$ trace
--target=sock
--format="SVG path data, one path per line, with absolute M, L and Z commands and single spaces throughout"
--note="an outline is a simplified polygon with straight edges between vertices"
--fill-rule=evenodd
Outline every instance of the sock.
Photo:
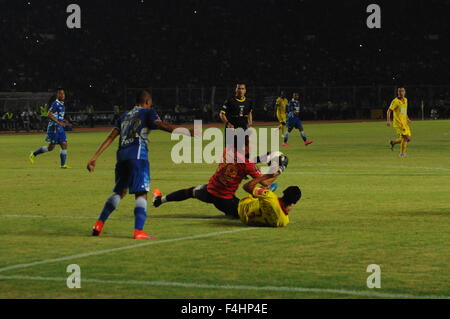
M 120 195 L 119 195 L 115 193 L 109 197 L 105 203 L 100 215 L 98 219 L 104 222 L 107 220 L 110 215 L 118 206 L 121 199 Z
M 48 152 L 48 148 L 47 146 L 43 146 L 41 147 L 34 152 L 32 153 L 36 156 L 43 153 Z
M 289 136 L 289 132 L 286 132 L 285 136 L 284 137 L 284 143 L 287 143 L 288 141 Z
M 398 144 L 402 142 L 402 138 L 398 138 L 394 140 L 393 141 L 394 144 Z
M 137 197 L 134 211 L 135 219 L 135 229 L 140 230 L 142 230 L 144 226 L 146 220 L 147 214 L 147 200 L 143 197 Z
M 67 150 L 64 150 L 64 149 L 60 151 L 60 154 L 61 166 L 64 166 L 66 162 L 67 154 Z
M 184 189 L 173 192 L 161 198 L 162 203 L 170 201 L 183 201 L 193 197 L 192 194 L 192 189 L 190 188 L 188 189 Z
M 285 126 L 281 124 L 280 123 L 279 127 L 278 127 L 281 132 L 281 135 L 284 136 L 285 132 Z
M 408 142 L 404 140 L 402 140 L 401 145 L 401 153 L 406 153 L 407 145 Z
M 301 136 L 304 142 L 305 141 L 307 140 L 307 136 L 305 135 L 304 131 L 299 132 L 301 133 Z

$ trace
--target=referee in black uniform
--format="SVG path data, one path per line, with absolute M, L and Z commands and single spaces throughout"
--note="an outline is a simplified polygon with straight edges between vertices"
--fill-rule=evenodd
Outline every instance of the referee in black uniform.
M 219 115 L 224 124 L 225 124 L 225 128 L 241 128 L 245 130 L 252 125 L 252 115 L 253 103 L 245 97 L 246 91 L 246 84 L 237 84 L 235 91 L 235 96 L 226 100 L 220 111 Z

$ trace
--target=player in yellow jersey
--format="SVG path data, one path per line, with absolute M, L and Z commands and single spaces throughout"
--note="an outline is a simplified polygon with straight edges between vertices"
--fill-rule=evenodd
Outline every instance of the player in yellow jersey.
M 411 121 L 408 116 L 407 113 L 408 102 L 406 96 L 406 91 L 404 87 L 399 87 L 397 90 L 397 97 L 392 101 L 390 106 L 387 112 L 387 126 L 391 126 L 391 113 L 393 113 L 393 127 L 399 135 L 399 138 L 390 141 L 391 151 L 396 144 L 401 144 L 400 155 L 402 157 L 406 156 L 407 143 L 408 143 L 412 140 L 411 131 L 409 125 Z
M 283 191 L 283 196 L 279 197 L 272 191 L 266 188 L 261 187 L 257 187 L 257 184 L 263 182 L 265 178 L 269 178 L 268 176 L 264 176 L 252 180 L 244 185 L 244 188 L 250 195 L 241 199 L 238 206 L 238 211 L 240 219 L 243 223 L 249 226 L 283 227 L 288 225 L 289 221 L 289 213 L 293 208 L 296 203 L 301 199 L 301 189 L 297 186 L 290 186 Z
M 276 115 L 279 122 L 280 123 L 279 128 L 281 132 L 281 136 L 284 136 L 285 132 L 286 124 L 286 114 L 288 102 L 288 100 L 285 96 L 284 92 L 281 92 L 280 96 L 276 99 Z

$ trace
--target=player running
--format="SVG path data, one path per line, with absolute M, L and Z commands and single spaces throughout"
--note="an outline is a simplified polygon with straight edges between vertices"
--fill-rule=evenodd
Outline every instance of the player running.
M 288 120 L 287 124 L 288 130 L 284 137 L 284 143 L 281 144 L 284 146 L 288 146 L 288 140 L 290 132 L 295 128 L 299 130 L 305 146 L 306 146 L 314 142 L 308 139 L 304 132 L 303 128 L 302 123 L 299 117 L 300 107 L 299 97 L 299 93 L 295 92 L 292 99 L 288 105 Z
M 58 88 L 56 92 L 56 100 L 52 102 L 49 111 L 47 115 L 50 120 L 48 124 L 46 141 L 48 142 L 48 146 L 43 146 L 35 151 L 30 153 L 29 158 L 30 162 L 33 164 L 35 160 L 36 156 L 53 150 L 56 147 L 54 146 L 59 144 L 61 148 L 60 155 L 60 168 L 65 169 L 72 168 L 66 164 L 67 154 L 67 139 L 64 127 L 69 123 L 64 120 L 65 110 L 64 102 L 65 98 L 65 92 L 62 88 Z
M 406 155 L 407 144 L 412 140 L 411 131 L 409 125 L 411 121 L 408 116 L 407 113 L 408 102 L 406 96 L 406 91 L 404 87 L 399 87 L 397 90 L 397 97 L 393 99 L 390 106 L 387 111 L 387 126 L 391 126 L 391 113 L 394 113 L 393 120 L 393 127 L 399 136 L 399 138 L 390 141 L 391 150 L 393 150 L 396 144 L 401 144 L 399 157 L 405 157 Z
M 131 110 L 121 115 L 116 124 L 109 135 L 100 146 L 92 158 L 87 164 L 87 168 L 90 173 L 94 171 L 98 157 L 107 149 L 117 136 L 119 136 L 119 146 L 117 152 L 117 161 L 115 169 L 115 179 L 116 183 L 112 195 L 108 198 L 92 231 L 92 236 L 100 236 L 105 222 L 113 211 L 118 207 L 120 201 L 127 193 L 134 194 L 136 199 L 134 211 L 135 221 L 134 239 L 154 238 L 143 231 L 147 215 L 147 196 L 150 186 L 150 177 L 148 155 L 148 135 L 150 130 L 160 129 L 168 132 L 172 132 L 177 127 L 161 121 L 159 116 L 152 107 L 152 96 L 148 91 L 144 90 L 137 93 L 136 102 L 136 106 Z
M 239 200 L 235 194 L 242 180 L 248 175 L 254 178 L 258 178 L 264 176 L 264 180 L 260 184 L 267 187 L 273 183 L 277 176 L 273 174 L 268 174 L 262 175 L 259 169 L 254 162 L 242 158 L 242 153 L 236 151 L 232 148 L 228 148 L 224 153 L 224 160 L 226 156 L 226 152 L 234 152 L 236 157 L 241 157 L 241 163 L 225 161 L 219 164 L 215 173 L 210 179 L 208 183 L 176 191 L 164 196 L 157 188 L 153 193 L 154 196 L 153 205 L 158 208 L 163 203 L 175 201 L 183 201 L 191 198 L 195 198 L 203 202 L 212 204 L 226 215 L 232 218 L 239 218 L 238 211 Z M 277 153 L 272 156 L 275 164 L 279 163 L 279 167 L 274 165 L 274 169 L 283 171 L 287 165 L 287 157 Z M 258 157 L 257 162 L 265 161 L 270 163 L 269 158 Z
M 241 199 L 239 203 L 238 210 L 240 220 L 245 224 L 249 226 L 283 227 L 288 225 L 289 221 L 288 215 L 294 206 L 301 198 L 301 189 L 297 186 L 290 186 L 283 191 L 283 196 L 279 197 L 272 191 L 266 188 L 257 187 L 257 184 L 265 184 L 265 176 L 263 176 L 252 180 L 247 183 L 243 187 L 250 195 Z
M 280 124 L 278 127 L 281 132 L 281 136 L 285 136 L 286 118 L 286 108 L 288 104 L 288 100 L 285 96 L 284 92 L 281 92 L 280 96 L 276 99 L 276 115 L 278 120 Z

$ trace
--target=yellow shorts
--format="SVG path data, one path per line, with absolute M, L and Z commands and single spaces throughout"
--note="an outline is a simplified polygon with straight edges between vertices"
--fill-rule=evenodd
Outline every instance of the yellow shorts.
M 281 123 L 285 123 L 287 122 L 286 115 L 287 114 L 283 114 L 279 112 L 278 111 L 276 115 L 278 120 Z
M 399 135 L 402 136 L 411 136 L 411 131 L 408 125 L 403 125 L 405 126 L 394 126 L 394 128 Z

